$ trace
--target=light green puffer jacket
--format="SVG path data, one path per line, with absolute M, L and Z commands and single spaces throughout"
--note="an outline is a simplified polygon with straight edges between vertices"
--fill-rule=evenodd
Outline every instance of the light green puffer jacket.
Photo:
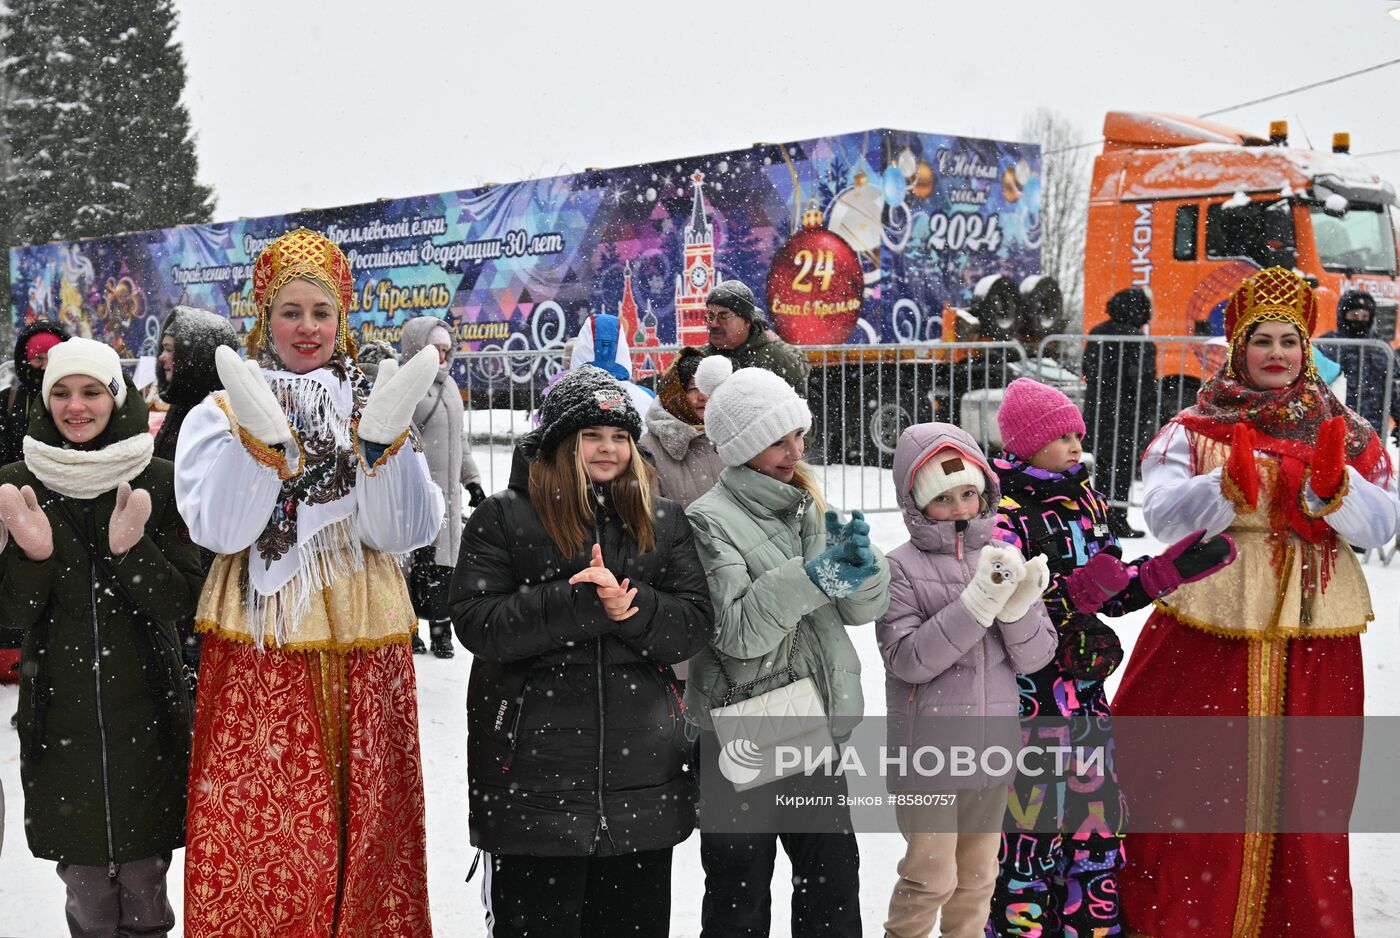
M 713 728 L 708 709 L 722 704 L 729 687 L 716 660 L 721 655 L 730 677 L 739 685 L 785 668 L 795 628 L 802 626 L 794 668 L 799 678 L 811 676 L 821 691 L 835 738 L 845 738 L 864 715 L 859 658 L 846 626 L 872 623 L 888 606 L 889 567 L 882 553 L 876 550 L 880 571 L 843 599 L 829 599 L 808 577 L 802 565 L 826 549 L 825 523 L 822 514 L 803 491 L 742 466 L 723 469 L 716 486 L 687 508 L 714 605 L 717 626 L 710 644 L 691 660 L 685 700 L 689 718 L 706 730 Z M 750 697 L 783 685 L 782 677 L 755 687 Z

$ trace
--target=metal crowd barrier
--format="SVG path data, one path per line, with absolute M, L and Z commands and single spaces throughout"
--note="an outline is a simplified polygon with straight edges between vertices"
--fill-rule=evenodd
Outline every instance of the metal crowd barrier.
M 871 511 L 898 510 L 888 470 L 899 434 L 912 423 L 939 419 L 961 424 L 990 452 L 1000 449 L 995 417 L 1004 385 L 1022 375 L 1062 385 L 1071 396 L 1078 394 L 1079 378 L 1060 369 L 1056 362 L 1031 362 L 1019 341 L 931 343 L 870 346 L 832 345 L 802 347 L 813 365 L 807 396 L 813 415 L 813 428 L 808 438 L 807 459 L 817 468 L 825 493 L 834 505 Z M 502 448 L 508 453 L 519 436 L 532 429 L 544 389 L 566 366 L 563 347 L 549 349 L 459 353 L 452 366 L 463 388 L 467 409 L 466 424 L 488 491 L 501 488 L 507 483 L 509 459 L 495 458 Z M 676 346 L 633 350 L 634 362 L 663 369 L 677 350 Z M 637 382 L 650 388 L 654 375 Z
M 1194 402 L 1201 375 L 1211 375 L 1223 362 L 1228 349 L 1221 338 L 1200 337 L 1104 336 L 1065 334 L 1046 335 L 1031 354 L 1017 341 L 804 346 L 813 367 L 806 398 L 814 416 L 806 458 L 818 471 L 825 494 L 834 505 L 871 512 L 898 510 L 888 470 L 899 434 L 910 424 L 938 419 L 966 428 L 990 456 L 1001 451 L 996 415 L 1006 385 L 1022 375 L 1058 387 L 1081 407 L 1089 433 L 1086 458 L 1094 465 L 1095 483 L 1118 508 L 1130 504 L 1140 453 L 1161 425 Z M 564 345 L 551 348 L 462 352 L 454 355 L 453 371 L 464 391 L 466 428 L 488 492 L 506 487 L 511 454 L 518 438 L 532 429 L 546 386 L 567 367 Z M 1344 365 L 1346 402 L 1374 424 L 1385 440 L 1393 406 L 1400 410 L 1395 353 L 1379 339 L 1314 339 L 1318 350 Z M 642 370 L 658 371 L 668 364 L 678 347 L 634 349 L 634 363 Z M 1130 378 L 1145 360 L 1152 363 L 1154 380 L 1134 382 Z M 1081 377 L 1098 362 L 1098 387 Z M 651 388 L 655 374 L 637 382 Z

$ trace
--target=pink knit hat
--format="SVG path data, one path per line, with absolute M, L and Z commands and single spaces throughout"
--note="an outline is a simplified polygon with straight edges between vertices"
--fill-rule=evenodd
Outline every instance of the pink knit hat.
M 1086 427 L 1079 410 L 1073 402 L 1059 390 L 1026 378 L 1017 378 L 1005 389 L 1003 401 L 997 415 L 1004 449 L 1022 459 L 1027 460 L 1049 443 L 1070 432 L 1085 433 Z

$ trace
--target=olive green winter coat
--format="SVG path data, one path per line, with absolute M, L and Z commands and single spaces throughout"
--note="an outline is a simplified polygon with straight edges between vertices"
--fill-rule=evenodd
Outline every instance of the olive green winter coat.
M 705 347 L 707 355 L 720 355 L 731 359 L 735 370 L 748 367 L 757 367 L 773 372 L 787 382 L 804 401 L 808 395 L 811 365 L 804 351 L 783 341 L 761 322 L 752 323 L 749 337 L 734 350 L 720 349 L 711 344 Z
M 52 528 L 54 552 L 45 562 L 32 562 L 12 540 L 0 554 L 0 597 L 12 623 L 24 631 L 19 717 L 26 832 L 34 856 L 96 867 L 156 856 L 183 845 L 191 714 L 174 622 L 194 611 L 203 580 L 199 558 L 175 506 L 172 463 L 154 458 L 130 483 L 150 493 L 152 512 L 141 541 L 120 559 L 110 555 L 107 526 L 115 504 L 115 488 L 89 500 L 66 497 L 49 490 L 22 461 L 0 469 L 0 483 L 32 486 Z M 102 438 L 103 445 L 147 432 L 146 405 L 129 385 L 127 400 Z M 39 408 L 31 422 L 30 435 L 52 446 L 62 443 L 47 411 Z
M 785 669 L 795 630 L 802 624 L 793 668 L 798 678 L 811 676 L 822 695 L 835 737 L 848 736 L 863 716 L 860 661 L 846 626 L 870 624 L 888 608 L 889 564 L 874 547 L 880 570 L 847 597 L 832 600 L 806 574 L 803 563 L 826 550 L 824 515 L 804 491 L 743 466 L 724 469 L 716 485 L 687 509 L 714 606 L 716 629 L 710 644 L 691 660 L 685 699 L 689 716 L 705 730 L 713 726 L 708 710 L 722 704 L 729 688 L 719 665 L 720 655 L 731 679 L 739 685 Z M 780 677 L 753 690 L 758 695 L 786 683 Z M 875 642 L 873 631 L 862 640 Z

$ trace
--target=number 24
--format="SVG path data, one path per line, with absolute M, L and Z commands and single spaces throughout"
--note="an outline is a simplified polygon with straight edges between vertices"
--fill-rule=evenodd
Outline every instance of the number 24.
M 806 248 L 797 252 L 793 259 L 793 263 L 800 268 L 792 283 L 793 289 L 806 293 L 812 292 L 815 286 L 810 278 L 814 275 L 822 280 L 820 290 L 826 293 L 835 274 L 834 265 L 834 253 L 828 249 L 814 253 Z

